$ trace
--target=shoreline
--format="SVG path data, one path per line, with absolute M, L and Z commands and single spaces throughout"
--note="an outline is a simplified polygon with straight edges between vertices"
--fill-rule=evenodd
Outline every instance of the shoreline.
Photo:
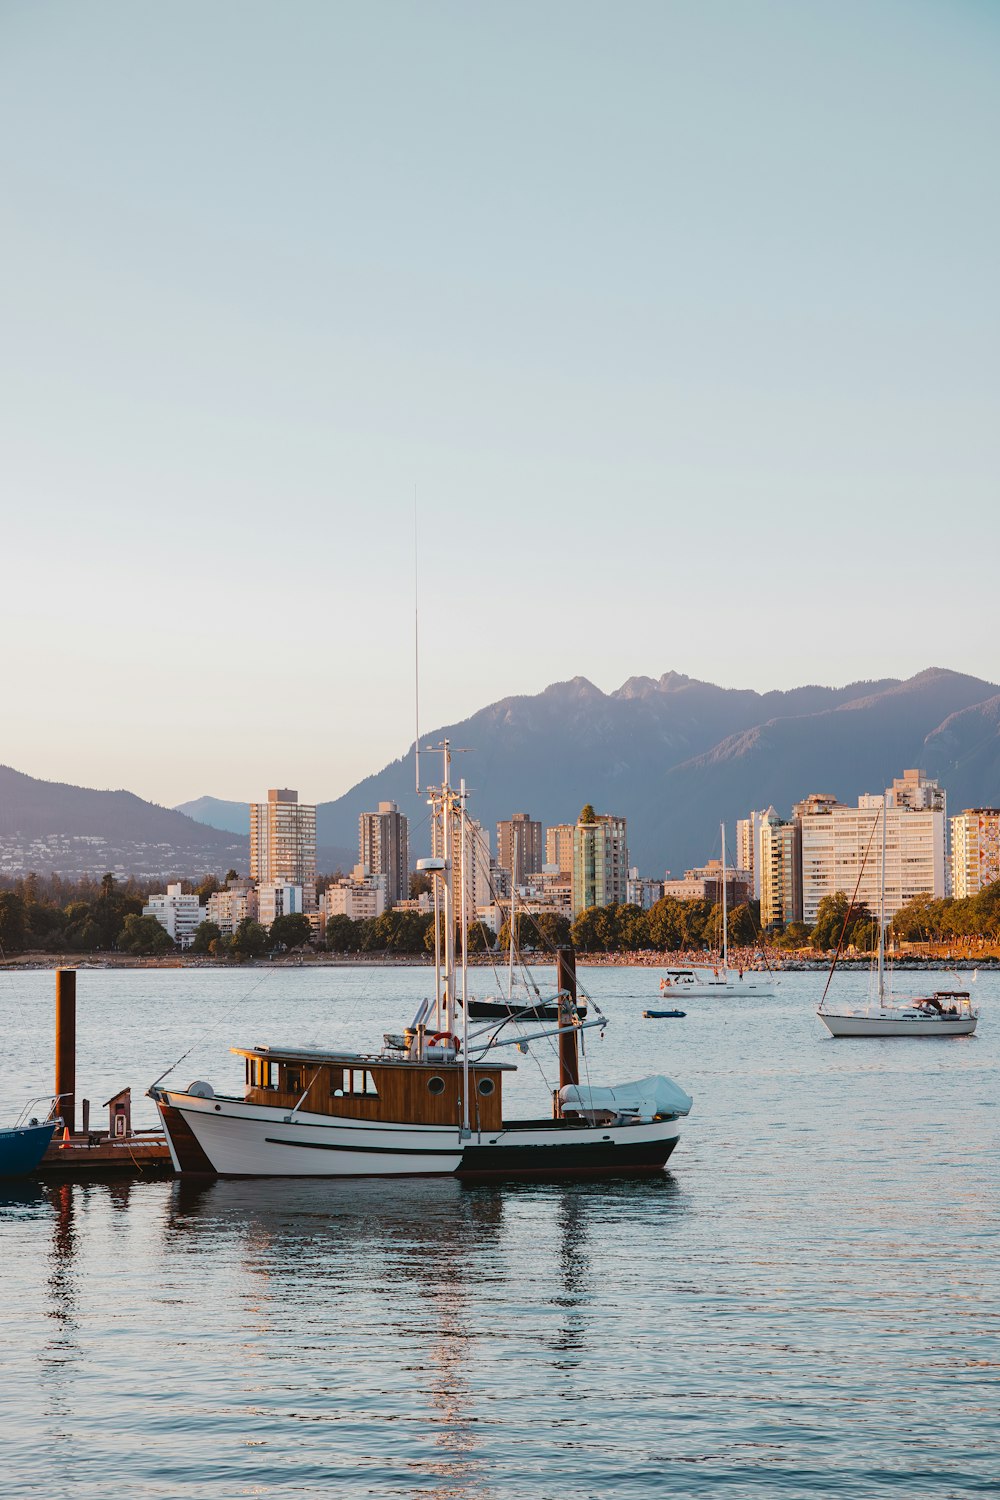
M 82 970 L 184 970 L 315 969 L 350 967 L 433 967 L 433 956 L 420 954 L 311 954 L 247 960 L 242 962 L 201 956 L 142 957 L 116 954 L 87 955 L 29 953 L 5 958 L 0 964 L 0 972 L 53 971 L 61 967 Z M 708 968 L 716 966 L 712 956 L 707 954 L 694 958 L 667 953 L 581 953 L 577 954 L 578 967 L 612 967 L 653 969 Z M 1000 970 L 1000 958 L 993 955 L 951 953 L 932 957 L 904 955 L 892 960 L 892 969 L 908 971 L 954 971 L 971 969 Z M 832 956 L 802 957 L 797 955 L 771 964 L 769 972 L 827 972 Z M 871 967 L 870 956 L 841 957 L 836 967 L 853 972 L 865 971 Z M 526 959 L 525 967 L 552 967 L 555 955 L 539 954 Z M 469 968 L 494 968 L 487 956 L 469 955 Z M 767 967 L 744 968 L 743 973 L 768 974 Z

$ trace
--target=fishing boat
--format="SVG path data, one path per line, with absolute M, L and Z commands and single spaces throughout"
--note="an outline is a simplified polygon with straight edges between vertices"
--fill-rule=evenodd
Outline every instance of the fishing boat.
M 721 826 L 721 898 L 722 914 L 721 963 L 708 968 L 668 968 L 660 981 L 660 993 L 666 997 L 677 995 L 686 998 L 772 998 L 775 992 L 773 976 L 730 966 L 728 944 L 727 873 L 726 832 L 724 822 Z
M 879 818 L 881 825 L 881 855 L 876 984 L 865 1008 L 831 1011 L 826 1008 L 826 999 L 840 953 L 844 935 L 864 869 L 863 860 L 854 897 L 850 905 L 817 1014 L 832 1036 L 837 1038 L 944 1037 L 973 1035 L 976 1029 L 979 1012 L 972 1007 L 970 991 L 964 990 L 938 990 L 929 995 L 895 1002 L 887 992 L 885 954 L 885 930 L 886 799 L 883 795 Z
M 272 1044 L 232 1048 L 245 1062 L 245 1090 L 239 1095 L 221 1093 L 203 1079 L 177 1090 L 158 1079 L 148 1092 L 158 1105 L 176 1172 L 242 1176 L 372 1176 L 449 1175 L 465 1179 L 565 1175 L 589 1176 L 660 1171 L 673 1151 L 693 1101 L 680 1086 L 661 1075 L 601 1088 L 580 1082 L 587 1030 L 609 1024 L 602 1012 L 586 1020 L 579 1013 L 574 955 L 566 949 L 557 952 L 556 1026 L 507 1037 L 507 1026 L 471 1029 L 468 996 L 468 925 L 462 898 L 460 957 L 456 952 L 453 830 L 458 819 L 463 891 L 468 844 L 465 785 L 451 786 L 449 745 L 444 742 L 444 776 L 429 798 L 445 856 L 417 862 L 435 881 L 435 988 L 402 1034 L 387 1034 L 379 1051 L 324 1050 Z M 521 1048 L 550 1037 L 558 1050 L 559 1082 L 551 1097 L 551 1117 L 506 1118 L 502 1099 L 504 1079 L 516 1066 L 503 1056 L 503 1047 Z
M 28 1175 L 39 1166 L 50 1143 L 59 1119 L 54 1113 L 42 1122 L 36 1117 L 26 1118 L 30 1108 L 39 1101 L 31 1100 L 13 1126 L 0 1128 L 0 1178 L 12 1178 Z

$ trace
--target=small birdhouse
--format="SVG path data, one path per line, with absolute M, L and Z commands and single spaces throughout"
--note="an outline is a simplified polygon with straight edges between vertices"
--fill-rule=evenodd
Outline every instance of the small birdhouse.
M 109 1133 L 112 1138 L 124 1138 L 130 1136 L 132 1132 L 131 1121 L 131 1090 L 129 1086 L 121 1091 L 106 1102 L 106 1106 L 109 1110 Z

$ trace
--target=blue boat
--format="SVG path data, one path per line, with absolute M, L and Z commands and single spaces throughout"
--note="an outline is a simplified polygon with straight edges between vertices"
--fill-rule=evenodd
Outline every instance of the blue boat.
M 36 1121 L 0 1129 L 0 1178 L 20 1177 L 29 1174 L 38 1167 L 49 1145 L 58 1121 L 51 1119 L 40 1124 Z

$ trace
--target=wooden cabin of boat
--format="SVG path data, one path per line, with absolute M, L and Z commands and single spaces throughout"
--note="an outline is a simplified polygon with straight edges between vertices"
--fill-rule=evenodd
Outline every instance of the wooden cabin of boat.
M 306 1113 L 398 1124 L 456 1125 L 462 1122 L 464 1068 L 457 1054 L 424 1060 L 266 1047 L 230 1049 L 246 1060 L 246 1103 L 299 1110 Z M 507 1062 L 476 1062 L 469 1065 L 470 1121 L 473 1130 L 489 1131 L 502 1128 L 502 1074 L 517 1069 Z

